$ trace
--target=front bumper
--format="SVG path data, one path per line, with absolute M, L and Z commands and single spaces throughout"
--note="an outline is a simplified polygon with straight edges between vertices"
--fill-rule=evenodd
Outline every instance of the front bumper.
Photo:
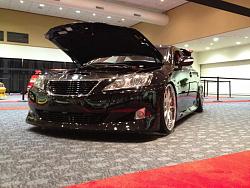
M 29 101 L 30 111 L 27 117 L 26 122 L 33 125 L 48 128 L 58 128 L 77 129 L 93 131 L 111 131 L 142 132 L 154 132 L 160 130 L 160 121 L 159 117 L 160 111 L 160 105 L 161 89 L 147 89 L 139 91 L 121 92 L 110 92 L 105 94 L 101 93 L 97 95 L 85 97 L 74 97 L 50 96 L 46 93 L 41 92 L 34 88 L 29 91 Z M 146 108 L 145 118 L 141 119 L 135 119 L 135 113 L 142 108 Z
M 144 120 L 139 120 L 128 122 L 106 122 L 94 124 L 79 123 L 59 122 L 52 122 L 40 120 L 36 118 L 32 114 L 30 111 L 26 119 L 26 122 L 33 125 L 45 128 L 56 128 L 73 129 L 77 130 L 94 131 L 110 131 L 125 132 L 123 131 L 132 132 L 142 132 L 147 131 L 146 126 L 146 121 Z

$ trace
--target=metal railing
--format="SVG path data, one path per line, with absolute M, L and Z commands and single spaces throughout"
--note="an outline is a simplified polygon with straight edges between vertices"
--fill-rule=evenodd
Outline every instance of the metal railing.
M 203 82 L 204 96 L 208 96 L 209 86 L 210 81 L 212 83 L 216 83 L 217 87 L 216 85 L 216 95 L 217 101 L 220 101 L 220 83 L 228 83 L 229 89 L 229 90 L 228 94 L 231 99 L 232 95 L 232 84 L 231 80 L 241 80 L 250 81 L 250 78 L 239 78 L 223 77 L 201 77 L 201 81 Z

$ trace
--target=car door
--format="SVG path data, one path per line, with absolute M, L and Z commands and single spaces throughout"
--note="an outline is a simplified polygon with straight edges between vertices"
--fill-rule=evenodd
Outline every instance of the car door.
M 174 49 L 173 52 L 173 61 L 175 68 L 175 70 L 172 76 L 172 79 L 175 84 L 176 88 L 177 95 L 177 99 L 178 111 L 181 113 L 186 111 L 190 106 L 189 92 L 190 88 L 190 84 L 191 80 L 190 79 L 189 68 L 187 67 L 180 67 L 179 64 L 181 57 L 181 51 Z

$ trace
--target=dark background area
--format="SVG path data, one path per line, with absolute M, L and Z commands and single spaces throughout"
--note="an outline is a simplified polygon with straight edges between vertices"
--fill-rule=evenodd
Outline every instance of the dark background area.
M 60 62 L 44 61 L 34 60 L 22 59 L 4 58 L 0 58 L 0 82 L 4 83 L 7 89 L 7 92 L 19 93 L 22 92 L 23 88 L 26 88 L 30 78 L 34 71 L 38 69 L 40 70 L 57 69 L 68 69 L 75 68 L 75 65 L 72 63 Z
M 0 31 L 0 41 L 3 41 L 4 39 L 4 32 L 2 31 Z

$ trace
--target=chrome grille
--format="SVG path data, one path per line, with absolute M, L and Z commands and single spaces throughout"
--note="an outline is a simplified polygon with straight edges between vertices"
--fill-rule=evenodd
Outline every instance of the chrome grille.
M 94 87 L 98 84 L 98 81 L 50 81 L 48 85 L 48 88 L 51 93 L 55 95 L 85 95 L 89 94 Z

